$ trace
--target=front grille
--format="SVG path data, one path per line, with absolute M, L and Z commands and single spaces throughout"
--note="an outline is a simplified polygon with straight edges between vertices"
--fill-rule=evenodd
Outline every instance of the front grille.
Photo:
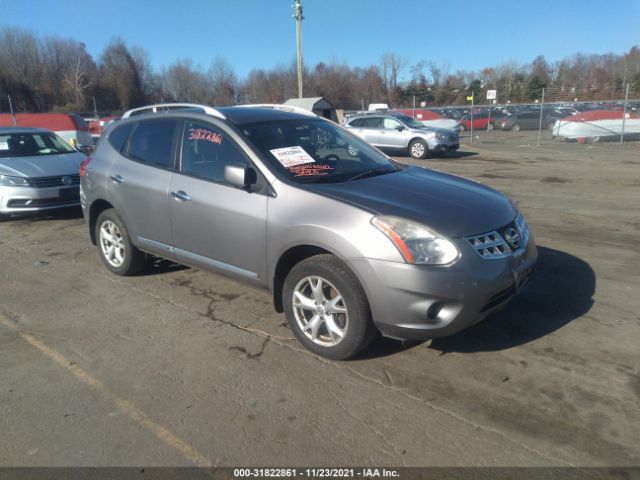
M 60 176 L 40 177 L 30 178 L 28 180 L 31 186 L 38 188 L 60 187 L 76 185 L 80 184 L 80 178 L 79 174 L 74 174 L 70 175 Z M 70 183 L 64 183 L 63 180 L 64 177 L 68 177 L 70 179 Z
M 464 238 L 482 258 L 489 259 L 496 259 L 503 258 L 525 247 L 529 238 L 529 229 L 523 217 L 519 214 L 515 220 L 504 226 L 495 230 L 478 235 Z
M 481 257 L 488 259 L 496 259 L 505 257 L 512 253 L 511 248 L 497 231 L 492 231 L 487 233 L 471 237 L 466 238 L 467 241 Z

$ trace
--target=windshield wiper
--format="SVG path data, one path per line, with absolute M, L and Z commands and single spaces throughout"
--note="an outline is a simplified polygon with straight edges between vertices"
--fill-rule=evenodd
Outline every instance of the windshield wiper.
M 388 173 L 392 173 L 396 170 L 389 170 L 388 167 L 378 167 L 372 169 L 361 172 L 348 179 L 347 181 L 352 181 L 372 176 L 382 175 Z

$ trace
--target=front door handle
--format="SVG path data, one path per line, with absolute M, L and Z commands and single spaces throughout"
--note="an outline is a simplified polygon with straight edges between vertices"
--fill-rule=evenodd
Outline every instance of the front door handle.
M 115 183 L 120 184 L 124 183 L 125 180 L 124 179 L 121 175 L 117 174 L 119 175 L 114 175 L 109 178 Z
M 191 200 L 191 198 L 186 192 L 182 191 L 179 191 L 175 192 L 171 192 L 171 196 L 177 200 L 178 201 L 187 201 Z

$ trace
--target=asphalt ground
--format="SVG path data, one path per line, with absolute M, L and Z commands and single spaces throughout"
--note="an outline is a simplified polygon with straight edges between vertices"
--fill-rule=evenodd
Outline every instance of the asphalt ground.
M 274 313 L 270 295 L 206 272 L 159 261 L 142 275 L 124 278 L 111 275 L 101 263 L 78 209 L 18 217 L 0 224 L 0 466 L 254 465 L 523 466 L 628 466 L 640 464 L 640 249 L 637 244 L 640 227 L 640 143 L 581 145 L 549 141 L 537 148 L 537 132 L 491 132 L 470 146 L 468 136 L 456 156 L 410 162 L 474 179 L 503 191 L 519 202 L 539 245 L 540 261 L 533 283 L 503 311 L 455 336 L 409 345 L 381 338 L 359 359 L 338 363 L 314 356 L 295 342 L 283 315 Z

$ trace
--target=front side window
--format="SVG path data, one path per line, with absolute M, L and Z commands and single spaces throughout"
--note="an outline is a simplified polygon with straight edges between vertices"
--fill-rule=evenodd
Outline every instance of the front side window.
M 384 118 L 383 123 L 383 128 L 389 130 L 395 129 L 399 127 L 402 127 L 402 124 L 396 120 L 389 118 Z
M 414 128 L 423 128 L 425 125 L 421 122 L 409 116 L 405 115 L 395 115 L 395 117 L 409 127 Z
M 177 123 L 176 119 L 155 119 L 142 121 L 138 123 L 128 142 L 127 156 L 132 159 L 143 163 L 162 168 L 170 169 L 173 165 L 173 154 L 172 150 L 175 131 Z
M 225 165 L 232 163 L 249 165 L 249 161 L 234 142 L 224 132 L 209 124 L 191 121 L 186 121 L 183 137 L 181 172 L 183 173 L 201 178 L 222 182 L 224 178 Z

